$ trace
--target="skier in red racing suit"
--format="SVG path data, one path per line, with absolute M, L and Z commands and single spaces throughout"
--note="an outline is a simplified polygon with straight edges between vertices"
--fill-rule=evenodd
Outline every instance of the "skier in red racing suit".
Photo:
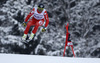
M 31 26 L 35 26 L 29 38 L 31 41 L 33 39 L 34 35 L 38 29 L 38 27 L 43 25 L 44 23 L 44 18 L 46 21 L 44 28 L 43 27 L 42 31 L 46 31 L 46 29 L 49 23 L 49 20 L 47 12 L 44 8 L 44 5 L 43 4 L 39 4 L 38 7 L 34 7 L 30 13 L 28 15 L 25 20 L 24 24 L 25 26 L 27 22 L 26 30 L 25 28 L 24 34 L 22 38 L 24 40 L 26 40 L 27 35 L 29 30 Z M 31 17 L 33 18 L 29 20 L 30 17 Z M 29 21 L 27 24 L 28 19 Z

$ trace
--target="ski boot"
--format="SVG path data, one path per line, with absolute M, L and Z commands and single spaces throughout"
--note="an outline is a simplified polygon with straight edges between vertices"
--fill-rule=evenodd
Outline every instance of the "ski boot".
M 32 32 L 29 38 L 29 40 L 32 40 L 34 36 L 34 32 L 33 34 Z
M 24 40 L 25 41 L 27 37 L 27 34 L 24 34 L 22 38 L 22 40 Z

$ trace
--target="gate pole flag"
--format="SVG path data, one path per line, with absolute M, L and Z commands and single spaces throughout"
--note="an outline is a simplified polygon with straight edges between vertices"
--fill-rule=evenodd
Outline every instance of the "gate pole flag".
M 65 56 L 66 46 L 70 46 L 72 50 L 74 56 L 75 58 L 74 50 L 73 49 L 73 45 L 70 39 L 70 35 L 68 31 L 68 24 L 69 26 L 68 22 L 66 26 L 65 24 L 66 30 L 66 39 L 64 51 L 63 56 Z

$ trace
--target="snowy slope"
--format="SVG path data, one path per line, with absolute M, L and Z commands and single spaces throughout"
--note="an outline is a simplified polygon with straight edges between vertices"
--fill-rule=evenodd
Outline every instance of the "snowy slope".
M 100 59 L 96 58 L 74 58 L 62 57 L 58 57 L 48 56 L 44 56 L 30 55 L 22 55 L 8 54 L 0 54 L 0 63 L 100 63 Z

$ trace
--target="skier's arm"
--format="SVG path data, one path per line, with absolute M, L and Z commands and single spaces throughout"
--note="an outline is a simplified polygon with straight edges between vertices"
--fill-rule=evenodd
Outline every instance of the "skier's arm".
M 48 15 L 46 10 L 44 14 L 45 20 L 46 20 L 45 27 L 47 27 L 49 23 L 49 20 Z
M 33 9 L 27 16 L 25 20 L 26 23 L 28 20 L 34 13 L 35 8 L 33 8 Z

